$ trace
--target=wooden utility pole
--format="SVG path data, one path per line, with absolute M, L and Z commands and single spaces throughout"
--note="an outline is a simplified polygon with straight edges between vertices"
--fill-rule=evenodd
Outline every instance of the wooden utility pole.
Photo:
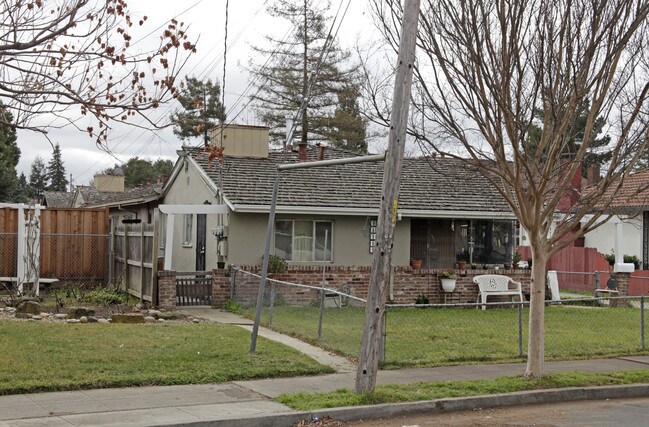
M 378 368 L 383 317 L 385 308 L 385 293 L 389 278 L 396 221 L 402 164 L 405 142 L 408 112 L 411 90 L 420 4 L 420 0 L 406 0 L 404 9 L 393 98 L 388 148 L 384 168 L 381 206 L 378 219 L 376 240 L 367 301 L 355 389 L 357 393 L 366 393 L 374 390 Z

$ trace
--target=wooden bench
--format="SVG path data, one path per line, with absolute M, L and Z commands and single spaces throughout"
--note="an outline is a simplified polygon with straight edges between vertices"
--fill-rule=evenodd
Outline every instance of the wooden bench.
M 479 291 L 478 300 L 482 302 L 482 310 L 486 309 L 486 304 L 488 296 L 511 296 L 513 301 L 513 296 L 518 296 L 521 302 L 524 302 L 522 291 L 522 284 L 513 280 L 512 278 L 502 275 L 488 274 L 490 275 L 478 275 L 473 278 L 473 282 L 479 286 Z

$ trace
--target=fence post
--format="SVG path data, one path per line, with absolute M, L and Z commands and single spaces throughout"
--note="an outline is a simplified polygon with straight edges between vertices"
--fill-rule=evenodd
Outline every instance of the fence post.
M 318 339 L 321 339 L 322 335 L 322 327 L 324 310 L 325 300 L 325 291 L 323 287 L 319 292 L 320 294 L 320 309 L 318 327 Z
M 144 281 L 145 276 L 144 265 L 144 260 L 145 236 L 144 229 L 145 231 L 144 223 L 139 223 L 140 231 L 140 257 L 139 261 L 140 275 L 140 297 L 142 301 L 144 301 L 145 293 L 145 286 Z
M 522 324 L 523 326 L 522 317 L 522 309 L 523 305 L 522 300 L 518 305 L 518 342 L 519 356 L 523 357 L 523 339 Z
M 108 274 L 109 276 L 108 283 L 113 284 L 115 283 L 115 252 L 114 254 L 115 249 L 116 231 L 117 226 L 115 221 L 113 218 L 109 218 L 110 230 L 109 244 L 108 265 L 109 270 Z
M 386 327 L 387 317 L 387 306 L 384 307 L 383 319 L 381 323 L 381 336 L 379 352 L 379 365 L 383 365 L 385 363 L 386 355 L 386 343 L 387 331 Z
M 231 270 L 230 277 L 230 300 L 234 301 L 235 300 L 236 292 L 235 287 L 236 289 L 236 275 L 238 271 L 237 267 L 235 266 L 230 265 L 230 272 Z
M 645 335 L 644 304 L 644 296 L 641 296 L 640 306 L 641 314 L 641 348 L 644 352 L 645 350 Z
M 153 215 L 153 230 L 152 243 L 151 262 L 152 266 L 151 273 L 151 291 L 152 305 L 157 307 L 158 303 L 158 285 L 157 274 L 158 270 L 157 263 L 159 247 L 159 237 L 158 235 L 160 231 L 160 218 L 159 209 L 155 207 Z
M 594 290 L 600 289 L 600 273 L 599 271 L 595 271 L 594 274 Z
M 274 307 L 275 291 L 275 287 L 274 280 L 270 278 L 270 291 L 269 300 L 270 298 L 269 305 L 269 322 L 268 324 L 270 328 L 272 326 L 273 316 Z
M 123 269 L 123 277 L 125 289 L 126 293 L 130 291 L 129 266 L 128 262 L 129 256 L 129 250 L 128 237 L 129 225 L 124 223 L 124 229 L 123 252 L 123 258 L 124 262 Z

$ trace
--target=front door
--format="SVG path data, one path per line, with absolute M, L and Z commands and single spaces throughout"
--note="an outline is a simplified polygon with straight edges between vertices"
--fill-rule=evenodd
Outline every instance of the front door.
M 206 214 L 197 214 L 196 241 L 196 271 L 205 271 L 205 263 L 206 229 Z
M 421 219 L 413 218 L 411 221 L 411 246 L 410 250 L 411 258 L 420 259 L 423 261 L 423 268 L 433 269 L 446 268 L 452 268 L 455 264 L 455 247 L 453 225 L 453 221 L 446 219 Z

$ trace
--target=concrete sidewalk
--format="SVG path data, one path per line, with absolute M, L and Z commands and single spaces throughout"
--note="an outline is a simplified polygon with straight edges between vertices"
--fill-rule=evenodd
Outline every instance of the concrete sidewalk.
M 300 392 L 329 392 L 341 388 L 354 388 L 355 369 L 349 361 L 316 348 L 303 347 L 304 343 L 262 328 L 259 334 L 312 353 L 323 362 L 327 361 L 337 368 L 337 373 L 323 376 L 271 379 L 213 384 L 142 387 L 0 396 L 0 426 L 110 426 L 114 425 L 147 426 L 161 425 L 288 426 L 310 415 L 306 412 L 297 412 L 271 400 L 281 394 Z M 643 395 L 649 394 L 649 385 L 597 388 L 590 392 L 582 390 L 538 391 L 492 396 L 450 399 L 419 403 L 335 409 L 316 412 L 320 415 L 327 414 L 343 419 L 371 418 L 415 411 L 449 410 L 578 399 Z M 444 380 L 483 379 L 523 374 L 525 370 L 525 363 L 510 364 L 477 365 L 381 371 L 378 376 L 378 384 L 394 384 Z M 607 372 L 620 370 L 649 368 L 649 356 L 624 358 L 546 363 L 546 372 L 578 371 L 587 372 Z M 188 312 L 197 317 L 250 327 L 249 321 L 228 313 L 207 309 L 195 309 Z

